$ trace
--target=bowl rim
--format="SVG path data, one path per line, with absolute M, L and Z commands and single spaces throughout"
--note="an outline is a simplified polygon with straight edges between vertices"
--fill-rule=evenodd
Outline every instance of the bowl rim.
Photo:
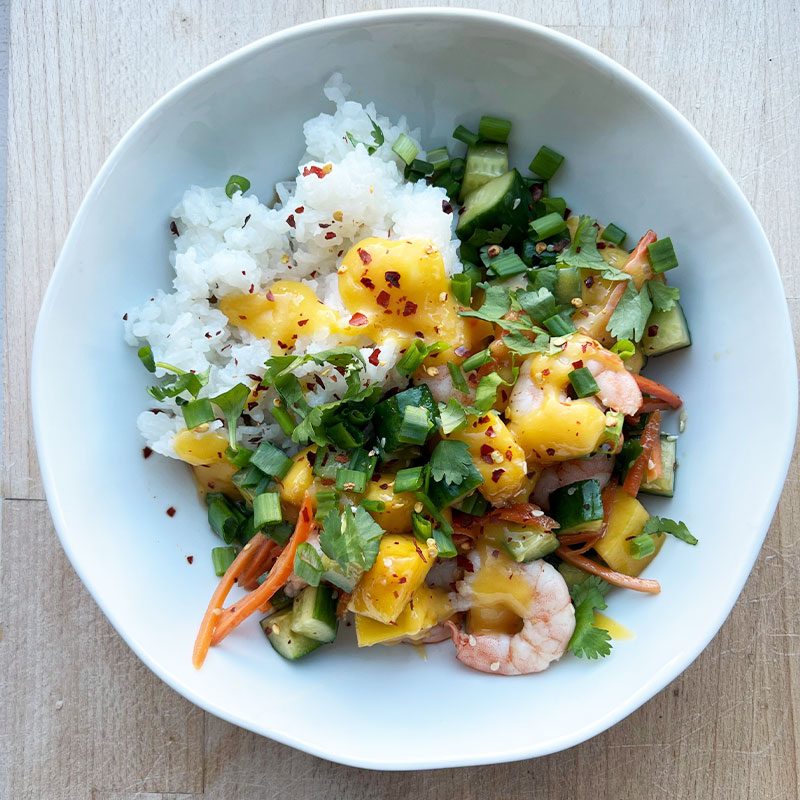
M 226 721 L 315 756 L 350 766 L 378 770 L 410 770 L 504 763 L 551 754 L 583 742 L 603 732 L 633 712 L 675 679 L 702 653 L 728 617 L 751 572 L 776 509 L 786 478 L 794 448 L 794 436 L 786 437 L 776 458 L 784 478 L 773 486 L 754 527 L 757 531 L 738 571 L 729 582 L 719 613 L 700 630 L 692 643 L 667 662 L 623 702 L 608 713 L 564 735 L 482 757 L 449 758 L 426 755 L 403 762 L 386 762 L 321 747 L 298 736 L 288 735 L 265 724 L 253 724 L 191 688 L 126 634 L 126 626 L 102 596 L 98 596 L 78 553 L 72 547 L 60 501 L 59 493 L 40 424 L 46 396 L 46 369 L 42 359 L 46 322 L 66 275 L 68 255 L 79 235 L 86 212 L 131 141 L 163 111 L 179 101 L 189 90 L 215 74 L 265 48 L 316 34 L 323 29 L 334 29 L 377 23 L 438 21 L 444 18 L 486 22 L 497 28 L 515 29 L 549 41 L 577 56 L 581 61 L 623 81 L 681 129 L 706 160 L 716 168 L 724 193 L 748 216 L 762 242 L 765 260 L 769 267 L 762 279 L 772 284 L 768 287 L 784 299 L 776 311 L 788 331 L 792 330 L 780 272 L 762 225 L 738 184 L 705 139 L 673 105 L 628 69 L 592 47 L 552 28 L 507 14 L 467 8 L 431 7 L 366 11 L 312 20 L 266 35 L 222 57 L 183 80 L 153 103 L 133 124 L 109 154 L 86 193 L 67 233 L 43 299 L 37 322 L 31 360 L 31 413 L 44 490 L 55 528 L 65 552 L 80 579 L 113 627 L 138 657 L 166 684 L 196 705 Z M 792 406 L 789 420 L 793 433 L 797 426 L 797 358 L 784 376 Z M 794 356 L 794 343 L 790 336 L 789 351 Z

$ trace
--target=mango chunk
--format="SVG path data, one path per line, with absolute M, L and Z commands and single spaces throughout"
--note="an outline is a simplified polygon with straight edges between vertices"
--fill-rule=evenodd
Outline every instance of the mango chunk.
M 355 618 L 355 625 L 358 647 L 366 647 L 378 644 L 394 644 L 403 639 L 422 639 L 430 629 L 452 616 L 453 610 L 447 591 L 442 588 L 434 588 L 422 587 L 413 594 L 409 602 L 398 616 L 395 622 L 387 624 L 359 614 Z
M 382 501 L 385 505 L 385 510 L 381 512 L 375 511 L 369 512 L 375 520 L 387 533 L 408 533 L 411 529 L 411 516 L 415 501 L 413 495 L 406 493 L 393 494 L 395 475 L 382 475 L 379 481 L 370 481 L 363 497 L 366 499 Z
M 312 464 L 308 457 L 310 453 L 316 453 L 316 445 L 311 445 L 300 452 L 292 459 L 294 463 L 282 480 L 279 491 L 281 501 L 298 507 L 302 504 L 305 493 L 311 486 L 314 480 L 312 469 Z

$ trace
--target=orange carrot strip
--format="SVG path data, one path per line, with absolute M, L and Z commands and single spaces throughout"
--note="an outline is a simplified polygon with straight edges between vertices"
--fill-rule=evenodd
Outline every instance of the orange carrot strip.
M 261 545 L 256 554 L 239 576 L 238 584 L 249 591 L 258 587 L 257 578 L 267 571 L 273 553 L 275 549 L 279 549 L 279 547 L 274 541 L 267 538 Z
M 634 378 L 641 391 L 649 395 L 653 398 L 666 402 L 670 408 L 675 409 L 681 407 L 682 403 L 681 398 L 664 385 L 640 375 L 633 375 Z M 647 402 L 649 398 L 644 398 L 643 403 Z
M 253 557 L 265 537 L 259 532 L 245 546 L 236 557 L 225 573 L 212 596 L 200 626 L 193 649 L 192 663 L 198 670 L 202 665 L 208 652 L 215 627 L 219 620 L 220 611 L 226 598 L 238 577 Z
M 636 497 L 642 482 L 648 462 L 651 456 L 656 439 L 660 437 L 661 411 L 655 411 L 648 420 L 642 433 L 640 442 L 643 451 L 629 469 L 622 487 L 631 497 Z
M 272 598 L 275 592 L 285 584 L 293 570 L 294 558 L 299 544 L 306 541 L 316 525 L 312 500 L 310 494 L 306 493 L 299 515 L 297 524 L 293 533 L 265 580 L 259 587 L 242 599 L 223 611 L 211 637 L 211 644 L 216 645 L 236 627 Z
M 661 478 L 663 474 L 662 452 L 661 445 L 661 437 L 660 435 L 655 438 L 648 463 L 647 476 L 647 482 Z
M 616 586 L 646 593 L 657 594 L 661 592 L 659 581 L 637 578 L 620 573 L 589 559 L 582 555 L 576 554 L 567 547 L 561 546 L 555 552 L 561 558 L 586 572 L 595 575 Z

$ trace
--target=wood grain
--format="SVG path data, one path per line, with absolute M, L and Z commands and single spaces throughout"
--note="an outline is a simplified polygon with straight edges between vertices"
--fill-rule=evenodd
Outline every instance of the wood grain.
M 231 726 L 196 709 L 155 678 L 126 647 L 92 601 L 64 557 L 43 502 L 28 415 L 28 364 L 37 310 L 58 251 L 83 194 L 111 148 L 139 114 L 172 85 L 229 50 L 279 28 L 317 17 L 399 4 L 374 0 L 288 0 L 279 4 L 253 0 L 11 0 L 3 462 L 3 529 L 0 561 L 0 798 L 19 800 L 279 800 L 299 798 L 524 798 L 624 800 L 646 794 L 652 800 L 800 799 L 800 467 L 796 458 L 761 556 L 731 616 L 708 649 L 667 689 L 610 731 L 564 753 L 516 764 L 445 771 L 381 774 L 330 764 Z M 789 0 L 711 0 L 700 14 L 695 4 L 649 0 L 477 0 L 463 5 L 501 11 L 551 25 L 611 55 L 656 88 L 696 125 L 732 172 L 764 223 L 780 266 L 795 327 L 800 329 L 800 270 L 794 257 L 800 246 L 794 215 L 800 211 L 800 139 L 796 132 L 800 19 Z M 461 704 L 450 711 L 455 726 L 470 707 Z

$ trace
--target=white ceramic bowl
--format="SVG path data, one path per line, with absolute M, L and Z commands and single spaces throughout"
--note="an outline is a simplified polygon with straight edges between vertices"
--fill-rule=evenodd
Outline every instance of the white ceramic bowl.
M 335 761 L 372 768 L 401 769 L 481 764 L 537 756 L 569 747 L 610 727 L 666 685 L 700 653 L 726 618 L 756 558 L 784 481 L 796 427 L 796 376 L 789 320 L 776 265 L 757 219 L 722 164 L 691 126 L 657 94 L 614 62 L 572 39 L 530 23 L 475 11 L 415 10 L 338 17 L 283 31 L 244 48 L 197 74 L 164 97 L 138 121 L 111 155 L 86 196 L 64 246 L 41 311 L 33 357 L 33 402 L 37 443 L 48 501 L 66 553 L 98 603 L 128 644 L 163 680 L 201 707 L 238 725 Z M 701 540 L 696 549 L 671 540 L 646 574 L 660 580 L 664 591 L 656 598 L 617 590 L 610 597 L 610 614 L 637 633 L 635 641 L 616 643 L 612 657 L 590 663 L 570 656 L 540 675 L 509 679 L 487 676 L 459 666 L 449 643 L 429 648 L 427 662 L 407 646 L 357 651 L 350 631 L 318 656 L 293 665 L 276 657 L 253 620 L 213 651 L 199 673 L 189 663 L 194 634 L 214 585 L 209 552 L 215 541 L 186 469 L 162 458 L 143 460 L 134 418 L 146 403 L 144 370 L 122 339 L 120 314 L 169 282 L 167 214 L 189 184 L 220 185 L 233 172 L 249 175 L 258 196 L 269 198 L 275 181 L 290 176 L 302 151 L 302 122 L 328 108 L 320 88 L 335 69 L 387 115 L 406 113 L 432 145 L 446 140 L 458 121 L 472 126 L 483 111 L 513 119 L 512 158 L 523 167 L 541 143 L 550 143 L 568 156 L 556 183 L 573 207 L 619 224 L 635 235 L 651 227 L 673 239 L 682 266 L 669 276 L 680 286 L 695 346 L 652 362 L 650 371 L 683 395 L 690 420 L 679 446 L 680 470 L 675 500 L 648 504 L 688 523 Z M 588 681 L 597 691 L 575 692 Z

